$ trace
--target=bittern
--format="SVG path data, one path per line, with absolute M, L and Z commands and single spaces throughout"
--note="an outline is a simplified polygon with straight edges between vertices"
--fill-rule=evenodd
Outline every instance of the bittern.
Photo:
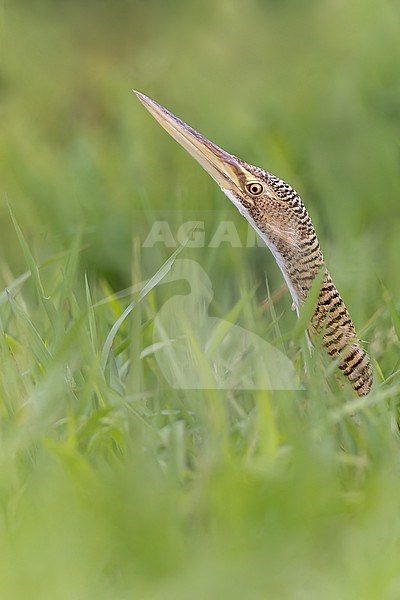
M 330 357 L 337 361 L 338 367 L 360 397 L 369 393 L 373 380 L 370 359 L 359 343 L 351 317 L 325 265 L 324 258 L 310 217 L 300 197 L 292 187 L 277 177 L 258 167 L 251 165 L 221 149 L 163 107 L 143 94 L 134 91 L 138 98 L 159 123 L 191 156 L 195 158 L 216 182 L 224 193 L 255 230 L 272 253 L 282 273 L 292 297 L 294 306 L 299 314 L 299 307 L 304 304 L 316 278 L 322 277 L 316 305 L 308 327 L 311 337 L 319 336 L 323 346 Z

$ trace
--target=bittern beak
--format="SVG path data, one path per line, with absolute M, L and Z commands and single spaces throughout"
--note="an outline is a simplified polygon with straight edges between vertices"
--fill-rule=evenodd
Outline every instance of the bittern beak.
M 218 147 L 180 119 L 175 116 L 166 109 L 140 92 L 133 90 L 137 97 L 164 129 L 204 168 L 223 190 L 242 194 L 242 186 L 240 182 L 249 178 L 250 173 L 246 173 L 246 171 L 237 158 Z

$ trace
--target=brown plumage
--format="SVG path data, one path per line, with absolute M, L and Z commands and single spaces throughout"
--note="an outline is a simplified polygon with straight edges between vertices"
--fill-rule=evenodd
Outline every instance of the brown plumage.
M 310 334 L 321 336 L 322 344 L 331 358 L 338 360 L 338 367 L 360 397 L 370 392 L 373 380 L 369 357 L 359 344 L 351 318 L 325 266 L 323 255 L 311 220 L 298 194 L 288 184 L 264 170 L 246 163 L 221 149 L 164 108 L 139 92 L 135 92 L 139 99 L 160 124 L 196 159 L 218 184 L 222 190 L 261 237 L 273 254 L 289 288 L 296 309 L 305 302 L 317 275 L 323 271 L 322 281 L 315 310 L 310 323 Z
M 310 328 L 311 338 L 314 334 L 321 336 L 322 344 L 330 357 L 339 360 L 338 367 L 351 384 L 358 395 L 363 396 L 370 391 L 373 380 L 369 357 L 357 341 L 355 329 L 347 309 L 325 266 L 322 252 L 312 222 L 300 197 L 288 184 L 268 173 L 253 167 L 253 174 L 262 179 L 274 190 L 278 202 L 268 199 L 255 206 L 249 207 L 249 213 L 259 229 L 275 247 L 283 261 L 281 269 L 286 271 L 286 278 L 290 280 L 291 291 L 295 305 L 304 303 L 315 279 L 323 268 L 324 273 L 315 311 L 311 319 Z M 285 204 L 285 218 L 282 218 L 282 200 Z

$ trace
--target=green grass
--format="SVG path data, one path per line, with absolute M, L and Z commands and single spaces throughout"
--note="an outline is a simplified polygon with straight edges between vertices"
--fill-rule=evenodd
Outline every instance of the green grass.
M 398 406 L 400 391 L 400 280 L 398 276 L 399 209 L 398 8 L 394 2 L 310 2 L 300 7 L 291 2 L 215 2 L 205 6 L 193 2 L 85 3 L 1 2 L 0 106 L 2 127 L 0 142 L 0 597 L 15 599 L 159 598 L 396 599 L 400 594 L 400 502 Z M 368 397 L 359 400 L 317 350 L 310 358 L 304 336 L 308 306 L 298 323 L 287 292 L 273 300 L 283 280 L 267 249 L 209 245 L 219 221 L 234 222 L 242 242 L 248 235 L 245 222 L 198 166 L 156 125 L 130 92 L 131 86 L 149 94 L 227 150 L 286 179 L 298 189 L 313 218 L 331 272 L 374 361 L 376 386 Z M 242 390 L 250 370 L 261 381 L 265 374 L 258 357 L 223 343 L 243 327 L 281 350 L 292 361 L 302 391 Z M 175 247 L 142 247 L 155 220 L 168 220 L 174 239 L 182 222 L 205 221 L 205 247 L 193 248 L 181 237 Z M 201 389 L 172 389 L 164 373 L 183 378 L 180 327 Z M 199 304 L 185 305 L 188 286 L 181 278 L 193 265 L 207 275 L 191 283 Z M 229 390 L 206 389 L 213 377 L 223 380 L 229 372 Z

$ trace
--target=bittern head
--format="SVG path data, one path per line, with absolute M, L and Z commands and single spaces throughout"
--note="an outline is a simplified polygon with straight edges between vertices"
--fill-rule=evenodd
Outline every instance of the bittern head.
M 217 183 L 225 194 L 238 209 L 263 240 L 273 254 L 289 288 L 295 307 L 304 300 L 313 279 L 323 264 L 323 256 L 310 218 L 300 198 L 293 188 L 267 171 L 249 164 L 221 149 L 163 107 L 139 92 L 135 92 L 138 98 L 166 131 L 193 156 Z
M 157 103 L 141 93 L 134 91 L 138 98 L 158 122 L 189 154 L 195 158 L 217 183 L 226 195 L 246 218 L 253 218 L 261 207 L 264 213 L 268 206 L 272 204 L 276 210 L 281 205 L 285 205 L 287 210 L 287 200 L 293 190 L 285 183 L 262 169 L 249 164 L 223 150 Z

